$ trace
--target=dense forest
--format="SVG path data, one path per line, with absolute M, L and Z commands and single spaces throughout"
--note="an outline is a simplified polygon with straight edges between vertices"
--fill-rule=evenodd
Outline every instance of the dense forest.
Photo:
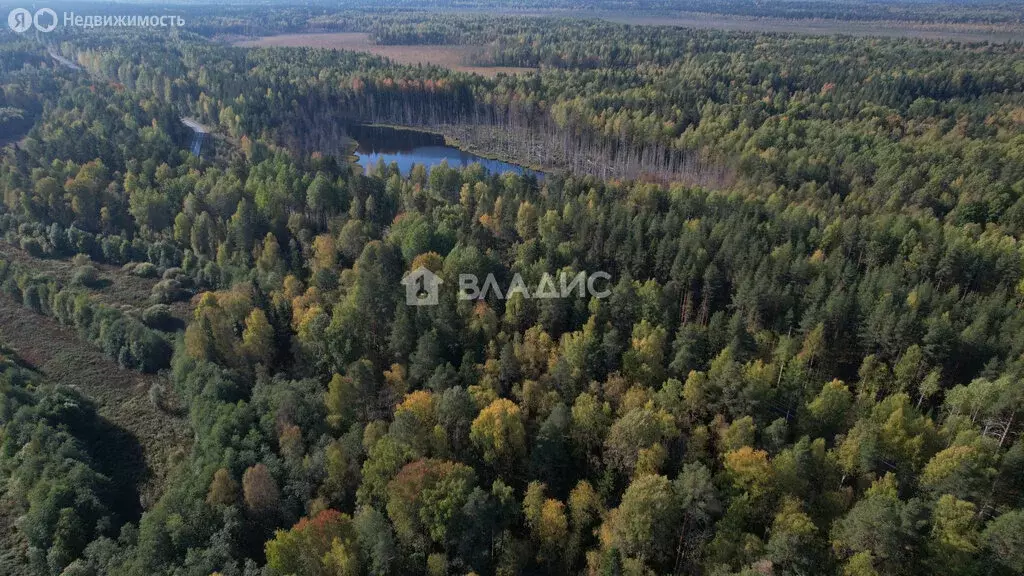
M 0 524 L 19 543 L 0 553 L 0 567 L 12 574 L 238 576 L 430 574 L 1024 575 L 1024 162 L 1024 91 L 1022 45 L 791 36 L 640 27 L 602 22 L 484 16 L 366 14 L 379 42 L 482 45 L 481 63 L 536 67 L 533 73 L 487 78 L 434 66 L 405 66 L 371 55 L 331 50 L 231 48 L 185 31 L 63 33 L 49 46 L 11 35 L 0 37 L 0 128 L 13 139 L 0 158 L 0 241 L 31 258 L 0 262 L 0 298 L 51 319 L 130 370 L 165 373 L 171 389 L 153 391 L 154 404 L 185 413 L 194 439 L 153 501 L 142 504 L 117 478 L 117 456 L 97 449 L 109 431 L 81 391 L 54 385 L 0 347 Z M 548 159 L 545 178 L 422 165 L 406 173 L 383 163 L 365 173 L 343 156 L 308 149 L 309 139 L 346 119 L 506 136 L 491 146 L 512 160 Z M 600 271 L 612 276 L 609 297 L 459 299 L 460 273 L 536 286 L 548 275 Z M 145 310 L 99 304 L 89 293 L 99 265 L 154 282 Z M 402 278 L 422 266 L 442 278 L 438 306 L 408 306 Z M 213 150 L 194 157 L 183 115 L 214 128 Z M 73 260 L 75 277 L 66 284 L 31 268 L 45 260 Z M 84 68 L 64 68 L 46 54 L 52 48 Z M 187 323 L 176 323 L 168 307 L 188 303 Z
M 819 205 L 838 201 L 870 211 L 891 203 L 890 211 L 929 211 L 944 221 L 999 222 L 1016 233 L 1024 223 L 1024 201 L 1012 190 L 1021 179 L 1017 161 L 1022 48 L 1019 44 L 971 45 L 914 41 L 740 34 L 567 21 L 472 19 L 464 26 L 447 16 L 427 24 L 380 26 L 408 42 L 418 29 L 429 38 L 441 33 L 449 43 L 497 34 L 488 48 L 490 64 L 540 66 L 539 73 L 490 79 L 436 67 L 403 67 L 366 54 L 325 50 L 232 49 L 208 44 L 179 43 L 167 48 L 159 37 L 148 39 L 144 51 L 118 39 L 89 35 L 67 51 L 94 73 L 169 103 L 185 103 L 191 113 L 235 136 L 274 134 L 275 142 L 300 142 L 321 133 L 335 134 L 334 123 L 347 119 L 438 127 L 521 163 L 605 177 L 650 178 L 721 187 L 732 183 L 737 172 L 765 194 L 789 194 Z M 529 35 L 516 31 L 527 23 L 535 27 Z
M 975 0 L 953 3 L 930 0 L 898 0 L 883 2 L 868 0 L 847 0 L 827 2 L 815 2 L 804 0 L 778 0 L 768 3 L 744 0 L 524 0 L 514 3 L 501 0 L 349 0 L 343 3 L 312 2 L 302 6 L 281 7 L 257 14 L 244 7 L 220 6 L 213 10 L 200 3 L 189 7 L 210 12 L 207 24 L 225 27 L 233 31 L 242 31 L 245 27 L 277 33 L 311 25 L 318 26 L 324 24 L 316 17 L 344 11 L 347 18 L 358 18 L 363 15 L 392 17 L 406 13 L 441 13 L 457 11 L 461 13 L 499 13 L 503 15 L 558 15 L 576 17 L 634 17 L 638 16 L 667 17 L 689 14 L 703 14 L 778 19 L 852 21 L 898 21 L 907 24 L 959 24 L 1018 25 L 1024 22 L 1019 9 L 1014 3 L 985 0 Z

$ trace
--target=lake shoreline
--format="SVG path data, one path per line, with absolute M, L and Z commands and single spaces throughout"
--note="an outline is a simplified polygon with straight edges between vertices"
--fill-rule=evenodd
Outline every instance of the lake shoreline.
M 445 145 L 476 156 L 486 159 L 515 165 L 527 170 L 540 174 L 550 174 L 558 171 L 559 167 L 551 166 L 540 166 L 533 163 L 523 162 L 481 149 L 472 143 L 468 143 L 444 131 L 427 127 L 380 122 L 359 122 L 360 125 L 373 128 L 384 128 L 396 130 L 405 130 L 444 137 Z
M 632 169 L 630 174 L 622 173 L 623 164 L 593 156 L 571 163 L 568 158 L 558 157 L 556 149 L 548 149 L 558 161 L 543 164 L 522 160 L 515 154 L 500 154 L 492 151 L 502 146 L 494 132 L 501 127 L 481 124 L 444 124 L 435 126 L 409 125 L 394 123 L 350 120 L 350 125 L 376 129 L 402 131 L 436 137 L 442 141 L 431 145 L 442 145 L 460 153 L 480 158 L 482 164 L 493 162 L 510 165 L 515 172 L 522 174 L 533 173 L 541 178 L 557 174 L 572 173 L 626 181 L 639 180 L 662 183 L 668 185 L 677 183 L 692 187 L 700 187 L 710 189 L 725 189 L 735 183 L 737 176 L 734 167 L 720 160 L 701 158 L 699 152 L 691 152 L 692 165 L 667 171 L 642 167 Z M 355 141 L 353 151 L 355 163 L 361 165 L 358 139 L 349 134 L 349 138 Z M 453 132 L 461 133 L 458 137 Z
M 485 162 L 479 162 L 492 172 L 498 172 L 494 167 L 487 167 L 488 162 L 507 165 L 510 169 L 524 175 L 532 174 L 542 178 L 558 169 L 552 167 L 547 169 L 505 158 L 500 155 L 481 150 L 477 147 L 466 143 L 445 131 L 423 126 L 411 126 L 399 124 L 379 122 L 356 122 L 352 125 L 356 127 L 414 133 L 438 137 L 441 141 L 434 143 L 426 143 L 425 147 L 440 146 L 451 149 L 461 154 L 478 158 Z M 361 143 L 359 138 L 349 134 L 354 143 L 350 159 L 354 159 L 356 163 L 366 168 L 360 160 L 362 153 L 368 156 L 377 155 L 403 155 L 405 151 L 388 152 L 376 150 L 359 153 L 359 147 L 366 143 Z M 460 159 L 456 162 L 464 163 L 466 159 Z M 413 146 L 409 151 L 421 148 Z

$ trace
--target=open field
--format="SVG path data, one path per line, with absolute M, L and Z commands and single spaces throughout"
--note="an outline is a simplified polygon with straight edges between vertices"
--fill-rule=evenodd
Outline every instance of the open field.
M 271 36 L 235 42 L 234 45 L 244 47 L 300 47 L 323 48 L 366 52 L 385 57 L 402 64 L 431 64 L 446 67 L 458 71 L 474 73 L 490 77 L 501 73 L 508 74 L 526 73 L 534 69 L 529 68 L 468 66 L 464 64 L 468 55 L 479 48 L 475 46 L 393 45 L 378 45 L 371 43 L 367 33 L 302 33 Z

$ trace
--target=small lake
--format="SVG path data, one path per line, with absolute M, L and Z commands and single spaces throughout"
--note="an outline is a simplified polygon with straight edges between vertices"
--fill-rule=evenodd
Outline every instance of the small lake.
M 542 174 L 515 164 L 482 157 L 447 145 L 443 136 L 424 132 L 379 126 L 353 125 L 346 128 L 349 136 L 359 143 L 355 154 L 359 165 L 367 171 L 376 166 L 382 158 L 386 164 L 396 163 L 402 173 L 407 175 L 415 164 L 422 164 L 428 169 L 445 161 L 452 168 L 462 168 L 478 162 L 487 172 L 499 174 L 511 171 L 521 175 L 535 175 L 538 179 L 542 178 Z

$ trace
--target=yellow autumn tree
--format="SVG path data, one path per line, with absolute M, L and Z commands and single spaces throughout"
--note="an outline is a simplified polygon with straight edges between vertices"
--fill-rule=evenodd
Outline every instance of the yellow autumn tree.
M 269 365 L 274 356 L 274 331 L 262 309 L 255 307 L 245 320 L 245 328 L 242 335 L 242 350 L 247 359 L 254 364 Z
M 413 260 L 410 266 L 410 270 L 415 270 L 421 267 L 426 269 L 436 274 L 440 274 L 443 268 L 444 264 L 443 258 L 437 253 L 432 251 L 417 255 Z
M 482 410 L 472 424 L 470 436 L 472 441 L 481 452 L 488 463 L 510 468 L 525 455 L 525 430 L 522 420 L 520 408 L 510 400 L 501 398 L 492 402 Z
M 771 469 L 769 465 L 767 452 L 760 450 L 755 450 L 748 445 L 724 454 L 725 468 L 732 477 L 734 486 L 755 496 L 763 494 L 769 483 Z

